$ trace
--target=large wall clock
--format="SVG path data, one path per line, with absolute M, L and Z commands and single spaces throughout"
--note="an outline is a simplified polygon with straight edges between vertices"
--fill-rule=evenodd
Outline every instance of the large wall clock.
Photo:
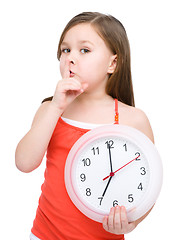
M 65 170 L 65 183 L 67 191 L 72 201 L 79 210 L 88 217 L 101 223 L 104 216 L 109 214 L 111 207 L 118 205 L 126 207 L 129 222 L 134 221 L 142 216 L 153 206 L 156 201 L 160 191 L 162 183 L 162 163 L 158 151 L 152 142 L 141 132 L 131 127 L 122 125 L 109 125 L 96 128 L 86 133 L 75 143 L 70 151 L 66 161 Z

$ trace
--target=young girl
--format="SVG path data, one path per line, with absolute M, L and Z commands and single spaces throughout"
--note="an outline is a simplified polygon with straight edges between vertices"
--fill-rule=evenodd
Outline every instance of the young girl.
M 60 71 L 63 78 L 58 83 L 53 97 L 45 99 L 35 115 L 31 128 L 29 131 L 19 143 L 16 150 L 16 164 L 19 170 L 26 172 L 30 172 L 37 168 L 40 164 L 46 151 L 47 151 L 47 164 L 45 174 L 45 180 L 42 186 L 42 193 L 39 200 L 39 204 L 33 225 L 30 239 L 55 240 L 96 240 L 113 239 L 124 240 L 124 234 L 131 232 L 148 214 L 134 222 L 128 222 L 127 218 L 126 209 L 122 206 L 118 206 L 110 210 L 109 216 L 104 217 L 103 224 L 93 221 L 82 214 L 72 203 L 66 191 L 64 183 L 64 168 L 67 156 L 74 143 L 84 134 L 91 129 L 100 125 L 117 123 L 131 126 L 141 131 L 149 137 L 153 143 L 153 134 L 148 120 L 145 114 L 141 110 L 134 108 L 134 100 L 130 66 L 130 54 L 129 45 L 125 29 L 121 23 L 112 16 L 93 12 L 85 12 L 74 17 L 66 26 L 61 36 L 58 48 L 58 58 L 60 61 Z M 114 110 L 118 103 L 119 119 Z

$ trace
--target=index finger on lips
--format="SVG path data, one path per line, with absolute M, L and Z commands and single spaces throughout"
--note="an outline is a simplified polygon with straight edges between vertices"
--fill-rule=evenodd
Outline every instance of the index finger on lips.
M 70 77 L 69 67 L 69 63 L 68 59 L 65 63 L 64 71 L 63 75 L 63 79 L 64 77 L 65 79 Z

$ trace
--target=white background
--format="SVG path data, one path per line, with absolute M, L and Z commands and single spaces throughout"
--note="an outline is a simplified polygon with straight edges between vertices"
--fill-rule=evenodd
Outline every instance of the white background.
M 173 201 L 174 191 L 173 137 L 174 130 L 173 123 L 174 119 L 173 108 L 173 93 L 174 87 L 173 83 L 174 77 L 173 71 L 174 41 L 173 25 L 174 19 L 172 1 L 149 0 L 143 1 L 136 0 L 84 1 L 28 0 L 8 0 L 0 2 L 0 111 L 0 147 L 1 151 L 0 184 L 0 217 L 1 221 L 0 228 L 1 239 L 6 240 L 14 239 L 21 240 L 27 240 L 31 229 L 37 206 L 46 161 L 34 172 L 27 174 L 19 172 L 15 167 L 14 159 L 15 149 L 18 142 L 29 129 L 34 115 L 43 98 L 51 96 L 60 77 L 59 70 L 59 64 L 56 58 L 58 41 L 65 24 L 74 16 L 83 11 L 97 11 L 112 14 L 121 21 L 126 28 L 131 48 L 132 70 L 136 107 L 143 109 L 149 118 L 154 132 L 156 145 L 162 157 L 164 169 L 164 180 L 162 190 L 157 202 L 151 214 L 131 233 L 125 236 L 127 240 L 164 239 L 172 238 L 173 230 Z

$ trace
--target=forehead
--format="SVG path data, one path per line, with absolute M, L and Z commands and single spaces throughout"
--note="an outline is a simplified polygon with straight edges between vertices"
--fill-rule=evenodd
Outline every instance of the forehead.
M 90 42 L 94 44 L 104 44 L 104 42 L 102 38 L 99 35 L 93 26 L 89 23 L 83 23 L 76 25 L 69 29 L 65 35 L 64 39 L 63 40 L 62 44 L 69 42 L 77 41 L 78 42 Z

